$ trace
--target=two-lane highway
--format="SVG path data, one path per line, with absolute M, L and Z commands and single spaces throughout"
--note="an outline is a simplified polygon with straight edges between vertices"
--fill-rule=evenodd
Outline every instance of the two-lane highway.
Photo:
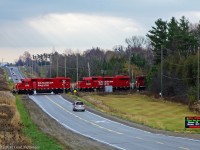
M 191 139 L 175 137 L 156 134 L 144 131 L 124 125 L 107 119 L 87 111 L 85 112 L 72 112 L 72 104 L 59 95 L 32 95 L 34 96 L 29 96 L 32 100 L 48 114 L 58 122 L 67 128 L 75 132 L 91 138 L 114 147 L 118 149 L 137 150 L 161 150 L 159 149 L 166 150 L 196 150 L 200 149 L 200 141 Z
M 13 67 L 15 66 L 11 67 L 7 67 L 7 69 L 9 73 L 9 75 L 12 79 L 14 83 L 21 82 L 21 79 L 25 78 L 24 77 L 20 71 L 19 71 L 18 67 Z

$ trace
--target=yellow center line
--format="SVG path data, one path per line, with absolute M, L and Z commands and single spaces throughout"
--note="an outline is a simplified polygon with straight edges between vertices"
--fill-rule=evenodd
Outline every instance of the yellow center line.
M 60 108 L 70 114 L 81 120 L 93 125 L 100 128 L 108 131 L 111 132 L 118 134 L 124 134 L 110 129 L 106 128 L 94 123 L 82 118 L 71 112 L 66 109 L 57 103 L 52 100 L 46 95 L 44 95 L 48 98 L 47 99 Z

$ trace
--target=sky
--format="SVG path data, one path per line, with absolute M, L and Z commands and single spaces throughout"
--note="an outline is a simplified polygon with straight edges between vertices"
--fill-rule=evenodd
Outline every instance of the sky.
M 126 46 L 125 39 L 134 36 L 145 36 L 152 27 L 155 26 L 155 21 L 160 18 L 167 22 L 174 16 L 178 21 L 183 15 L 192 23 L 199 23 L 200 17 L 200 0 L 119 0 L 0 0 L 0 60 L 6 62 L 15 62 L 26 50 L 32 55 L 46 53 L 50 53 L 54 50 L 60 53 L 65 53 L 70 51 L 77 52 L 81 52 L 94 47 L 99 47 L 106 50 L 112 50 L 114 46 L 119 45 Z

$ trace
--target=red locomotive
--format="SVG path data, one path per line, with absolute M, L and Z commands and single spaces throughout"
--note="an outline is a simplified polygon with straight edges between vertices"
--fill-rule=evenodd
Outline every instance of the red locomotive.
M 147 77 L 143 76 L 136 76 L 135 79 L 135 88 L 139 90 L 144 90 L 145 88 L 145 78 Z
M 84 76 L 82 81 L 78 81 L 78 82 L 75 87 L 81 91 L 89 91 L 100 90 L 104 88 L 106 87 L 104 86 L 110 86 L 114 89 L 112 90 L 121 89 L 129 89 L 130 87 L 130 78 L 129 76 L 117 75 L 119 76 L 112 77 L 104 76 L 106 77 L 99 76 L 85 77 Z
M 55 94 L 62 93 L 65 91 L 68 92 L 66 91 L 70 90 L 70 78 L 60 77 L 56 77 L 58 78 L 30 78 L 22 79 L 21 82 L 16 84 L 13 91 L 14 93 L 23 94 L 33 94 L 34 92 L 41 93 L 48 93 L 54 92 Z
M 44 93 L 50 93 L 52 92 L 56 94 L 66 92 L 68 92 L 72 87 L 71 82 L 70 84 L 71 79 L 69 78 L 62 77 L 58 77 L 56 78 L 29 78 L 21 79 L 21 82 L 17 83 L 16 84 L 13 91 L 14 93 L 23 94 Z M 73 88 L 75 88 L 79 90 L 80 91 L 87 91 L 104 90 L 106 86 L 107 87 L 112 88 L 113 91 L 120 90 L 126 90 L 131 88 L 130 80 L 129 76 L 118 75 L 113 77 L 107 76 L 103 77 L 101 76 L 83 77 L 83 81 L 78 81 Z M 136 76 L 135 81 L 134 88 L 136 88 L 139 90 L 141 90 L 145 88 L 145 76 Z

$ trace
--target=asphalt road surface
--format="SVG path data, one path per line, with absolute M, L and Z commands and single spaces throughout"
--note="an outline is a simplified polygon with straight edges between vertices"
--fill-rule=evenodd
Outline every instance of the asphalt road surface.
M 92 113 L 86 110 L 85 112 L 72 112 L 72 104 L 68 101 L 59 95 L 52 95 L 35 95 L 29 96 L 39 107 L 58 122 L 67 128 L 77 133 L 109 145 L 114 147 L 118 149 L 135 150 L 200 150 L 200 141 L 198 140 L 176 137 L 168 136 L 159 134 L 155 134 L 121 124 L 107 119 Z

